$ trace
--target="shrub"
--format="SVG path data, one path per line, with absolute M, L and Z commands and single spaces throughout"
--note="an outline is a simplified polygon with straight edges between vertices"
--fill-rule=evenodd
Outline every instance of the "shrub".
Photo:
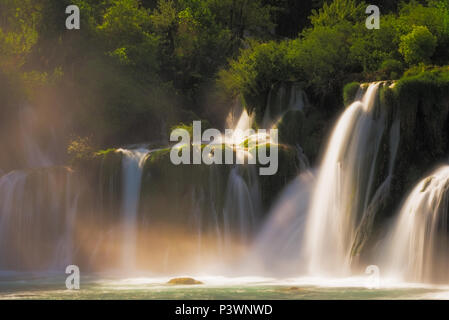
M 429 31 L 427 27 L 421 26 L 414 26 L 413 31 L 406 35 L 402 36 L 399 48 L 400 53 L 404 56 L 405 61 L 410 64 L 429 63 L 432 56 L 435 51 L 437 43 L 436 37 Z
M 343 90 L 343 95 L 344 103 L 346 106 L 353 102 L 360 87 L 360 83 L 356 82 L 353 82 L 346 84 Z
M 381 65 L 381 70 L 385 75 L 391 79 L 396 79 L 403 73 L 404 69 L 402 62 L 399 61 L 394 59 L 388 59 L 384 61 L 383 61 Z
M 250 42 L 250 47 L 241 51 L 240 57 L 236 60 L 231 60 L 229 70 L 222 70 L 219 75 L 219 84 L 235 95 L 241 93 L 248 95 L 256 95 L 269 90 L 272 84 L 278 81 L 289 79 L 292 71 L 287 59 L 287 49 L 290 43 L 284 41 L 279 43 L 274 41 L 271 41 L 266 43 Z
M 77 137 L 70 142 L 67 148 L 67 153 L 69 157 L 72 164 L 82 161 L 91 159 L 94 155 L 94 149 L 92 146 L 91 139 L 88 137 Z

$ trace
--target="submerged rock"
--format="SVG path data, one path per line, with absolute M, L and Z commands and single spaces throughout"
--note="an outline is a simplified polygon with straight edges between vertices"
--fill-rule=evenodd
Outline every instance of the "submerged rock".
M 203 284 L 203 282 L 196 280 L 192 278 L 186 277 L 182 277 L 184 278 L 174 278 L 169 280 L 168 283 L 168 284 L 175 285 L 198 285 Z

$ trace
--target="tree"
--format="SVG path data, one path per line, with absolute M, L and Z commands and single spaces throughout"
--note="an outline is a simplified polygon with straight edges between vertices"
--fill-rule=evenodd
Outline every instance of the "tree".
M 291 64 L 287 61 L 288 57 L 288 52 L 291 42 L 284 41 L 279 43 L 272 41 L 265 43 L 251 42 L 249 48 L 242 50 L 238 59 L 231 61 L 229 70 L 221 70 L 219 82 L 228 90 L 234 94 L 242 93 L 246 95 L 256 95 L 268 91 L 273 83 L 278 81 L 287 80 L 292 73 Z
M 310 17 L 311 22 L 314 27 L 323 26 L 331 27 L 339 24 L 344 21 L 348 21 L 353 24 L 357 24 L 366 19 L 365 10 L 367 6 L 364 1 L 359 2 L 355 0 L 335 0 L 330 4 L 324 3 L 323 7 L 317 10 L 312 10 L 312 14 Z
M 19 1 L 13 0 L 5 0 L 0 2 L 0 69 L 7 70 L 13 70 L 17 71 L 25 63 L 28 56 L 38 39 L 38 35 L 37 26 L 41 20 L 41 16 L 39 10 L 41 6 L 30 0 Z
M 156 36 L 151 33 L 151 21 L 149 12 L 144 8 L 140 6 L 138 0 L 115 0 L 112 4 L 106 11 L 101 25 L 97 26 L 98 31 L 109 51 L 108 54 L 118 59 L 119 62 L 126 65 L 138 66 L 141 72 L 144 71 L 151 72 L 157 70 L 157 56 L 158 40 Z
M 427 27 L 421 26 L 414 26 L 413 31 L 408 34 L 401 37 L 401 41 L 399 47 L 400 52 L 404 57 L 404 59 L 408 64 L 429 63 L 430 59 L 435 51 L 437 43 L 437 38 L 429 31 Z

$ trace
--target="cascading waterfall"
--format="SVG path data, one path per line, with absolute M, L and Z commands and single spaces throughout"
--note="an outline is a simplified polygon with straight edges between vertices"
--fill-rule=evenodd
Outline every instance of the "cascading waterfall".
M 374 181 L 378 176 L 376 171 L 381 143 L 387 127 L 387 116 L 378 103 L 378 90 L 382 83 L 370 84 L 361 101 L 357 101 L 348 107 L 338 121 L 332 133 L 319 169 L 316 185 L 311 198 L 311 202 L 306 225 L 303 250 L 309 274 L 332 276 L 343 276 L 349 274 L 352 257 L 351 253 L 360 223 L 373 204 L 380 196 L 372 197 L 376 193 Z M 397 123 L 391 127 L 389 134 L 393 142 L 390 148 L 389 162 L 392 170 L 399 137 L 398 131 L 399 127 Z M 384 193 L 388 191 L 387 187 L 378 188 Z M 387 177 L 384 181 L 389 181 L 391 177 Z
M 254 229 L 256 218 L 261 209 L 260 200 L 261 202 L 258 177 L 255 166 L 251 165 L 236 165 L 231 170 L 229 175 L 226 193 L 225 204 L 223 210 L 224 219 L 225 237 L 231 236 L 236 234 L 235 230 L 230 231 L 230 221 L 239 221 L 233 226 L 238 226 L 238 238 L 242 241 L 247 243 Z M 234 128 L 232 137 L 225 137 L 225 143 L 231 145 L 236 151 L 236 157 L 242 158 L 251 156 L 248 152 L 241 150 L 241 145 L 247 140 L 248 144 L 252 144 L 255 137 L 250 135 L 248 130 L 252 128 L 253 118 L 246 110 L 243 110 L 238 122 Z M 225 238 L 225 244 L 230 242 Z
M 131 269 L 135 268 L 136 258 L 137 232 L 137 223 L 140 194 L 143 166 L 146 158 L 149 152 L 149 150 L 143 148 L 130 150 L 124 149 L 120 149 L 117 151 L 123 153 L 123 166 L 122 170 L 123 174 L 123 193 L 122 204 L 123 228 L 122 257 L 123 267 L 127 269 Z
M 449 165 L 444 165 L 437 169 L 429 176 L 419 182 L 408 196 L 400 211 L 396 222 L 386 242 L 383 252 L 386 253 L 382 269 L 391 277 L 401 280 L 423 282 L 448 282 L 449 254 L 448 221 L 449 199 Z
M 303 257 L 301 250 L 298 250 L 298 243 L 303 242 L 304 230 L 309 204 L 309 200 L 311 191 L 315 182 L 315 178 L 313 172 L 309 169 L 304 169 L 304 171 L 289 184 L 282 193 L 268 214 L 268 218 L 254 242 L 254 246 L 247 260 L 246 265 L 248 269 L 255 270 L 269 274 L 296 275 L 305 271 L 297 268 L 301 265 Z
M 23 198 L 23 193 L 24 193 L 27 174 L 21 171 L 14 171 L 5 175 L 0 178 L 0 257 L 0 269 L 7 269 L 15 267 L 16 262 L 14 261 L 16 258 L 13 251 L 15 251 L 8 248 L 14 244 L 8 244 L 9 240 L 9 235 L 11 227 L 12 227 L 11 222 L 14 212 L 21 209 L 20 207 L 16 209 L 20 204 Z
M 258 197 L 258 190 L 257 179 L 255 171 L 248 168 L 250 179 L 249 186 L 240 172 L 242 168 L 236 167 L 231 169 L 229 177 L 226 195 L 225 205 L 223 209 L 224 221 L 225 246 L 229 244 L 229 238 L 236 235 L 240 241 L 247 242 L 253 230 L 255 222 L 256 214 L 259 208 L 257 207 L 260 200 Z M 230 225 L 234 226 L 232 230 Z M 232 220 L 234 223 L 230 224 Z
M 224 201 L 222 207 L 217 210 L 216 203 L 212 203 L 194 208 L 197 225 L 201 228 L 209 222 L 203 221 L 197 217 L 205 216 L 207 220 L 213 220 L 211 224 L 215 226 L 215 232 L 217 239 L 217 247 L 218 257 L 228 254 L 232 256 L 232 249 L 236 241 L 240 244 L 247 245 L 250 241 L 255 229 L 256 222 L 261 209 L 261 202 L 257 169 L 254 165 L 243 164 L 247 158 L 251 156 L 248 151 L 243 145 L 247 140 L 249 145 L 256 136 L 250 135 L 248 130 L 252 128 L 253 117 L 243 108 L 239 117 L 232 121 L 233 131 L 232 135 L 223 135 L 221 141 L 218 141 L 218 146 L 221 147 L 221 143 L 234 150 L 236 158 L 241 164 L 237 164 L 230 168 L 227 180 L 221 182 L 226 183 L 224 191 Z M 212 165 L 209 169 L 209 190 L 217 190 L 216 180 L 212 179 L 215 175 L 217 169 Z M 204 215 L 198 214 L 198 207 L 202 207 L 208 212 Z M 216 202 L 217 195 L 212 193 L 212 198 L 207 201 Z M 197 196 L 200 196 L 204 202 L 204 192 L 197 192 Z M 198 231 L 198 237 L 201 238 L 202 231 Z M 216 144 L 215 140 L 212 144 Z
M 254 255 L 273 270 L 294 274 L 300 261 L 307 261 L 306 270 L 322 273 L 346 274 L 351 262 L 351 252 L 370 227 L 378 204 L 389 189 L 399 137 L 399 121 L 391 121 L 378 102 L 378 89 L 384 84 L 378 83 L 369 86 L 361 101 L 357 101 L 346 110 L 339 120 L 333 132 L 316 180 L 309 168 L 309 161 L 298 144 L 298 157 L 302 174 L 283 192 L 280 200 L 270 212 L 269 218 L 256 239 L 253 238 L 263 216 L 259 180 L 255 166 L 238 164 L 223 170 L 213 165 L 204 170 L 207 180 L 199 180 L 188 192 L 177 194 L 180 206 L 169 222 L 182 224 L 190 233 L 186 232 L 186 239 L 191 236 L 197 240 L 198 266 L 204 262 L 201 257 L 203 248 L 210 249 L 210 239 L 216 239 L 217 256 L 237 255 L 234 244 L 252 245 Z M 93 266 L 110 252 L 114 253 L 106 263 L 116 262 L 115 249 L 104 251 L 111 239 L 118 242 L 118 258 L 121 269 L 129 271 L 135 270 L 141 249 L 147 245 L 138 243 L 139 221 L 149 217 L 152 200 L 159 200 L 151 197 L 143 210 L 140 203 L 143 168 L 150 151 L 142 149 L 117 149 L 121 155 L 99 173 L 100 194 L 83 203 L 83 215 L 79 216 L 78 199 L 82 188 L 73 181 L 72 172 L 66 168 L 64 178 L 54 176 L 53 168 L 15 171 L 0 178 L 0 259 L 0 269 L 22 265 L 23 255 L 18 256 L 6 244 L 22 247 L 36 255 L 45 249 L 33 250 L 35 244 L 49 249 L 42 259 L 52 260 L 51 266 L 68 265 L 73 259 L 73 253 L 94 238 L 94 249 L 79 255 L 87 254 Z M 253 117 L 243 108 L 240 115 L 233 124 L 234 134 L 230 136 L 223 135 L 221 142 L 234 149 L 235 156 L 250 157 L 247 146 L 256 136 L 248 136 L 245 132 L 252 127 Z M 281 94 L 283 100 L 290 101 L 287 110 L 302 110 L 305 99 L 301 90 L 292 88 Z M 383 141 L 389 146 L 386 174 L 379 182 L 377 169 Z M 103 223 L 97 235 L 78 237 L 76 224 L 80 221 L 80 226 L 94 229 Z M 118 223 L 114 219 L 115 209 L 121 214 Z M 23 235 L 15 238 L 9 228 Z M 147 169 L 152 180 L 152 165 Z M 187 193 L 190 200 L 181 199 Z M 116 226 L 119 232 L 113 237 Z M 35 172 L 42 172 L 37 179 Z M 306 243 L 299 249 L 298 243 Z M 221 181 L 216 179 L 219 174 Z
M 203 245 L 203 239 L 217 239 L 217 255 L 234 254 L 234 244 L 253 245 L 253 255 L 271 269 L 291 274 L 298 270 L 296 266 L 304 261 L 303 268 L 312 273 L 335 275 L 348 274 L 352 259 L 365 240 L 373 221 L 378 205 L 389 191 L 399 139 L 399 121 L 393 119 L 379 103 L 379 89 L 384 83 L 370 84 L 362 98 L 349 106 L 338 121 L 330 139 L 316 179 L 309 169 L 309 161 L 297 145 L 301 174 L 285 191 L 270 212 L 269 217 L 254 243 L 254 232 L 261 221 L 262 211 L 260 188 L 256 166 L 238 164 L 224 170 L 210 165 L 204 172 L 208 180 L 199 180 L 189 191 L 190 200 L 182 199 L 174 217 L 188 229 L 193 226 L 192 238 L 197 239 L 197 258 L 200 266 L 203 247 L 212 247 L 209 243 Z M 104 172 L 100 174 L 100 206 L 90 203 L 84 206 L 85 216 L 77 217 L 80 188 L 73 180 L 71 171 L 64 172 L 66 178 L 54 177 L 50 167 L 47 171 L 39 169 L 12 172 L 0 178 L 1 215 L 0 234 L 3 243 L 0 247 L 1 267 L 13 267 L 21 264 L 20 258 L 4 243 L 15 243 L 22 248 L 26 242 L 30 244 L 25 251 L 33 251 L 33 244 L 42 243 L 47 249 L 52 238 L 52 249 L 48 250 L 47 259 L 63 264 L 70 263 L 79 245 L 76 233 L 77 219 L 84 226 L 92 227 L 104 221 L 105 225 L 118 227 L 119 262 L 123 270 L 135 270 L 138 257 L 142 248 L 138 241 L 140 215 L 148 216 L 152 201 L 159 199 L 150 197 L 143 211 L 140 202 L 143 168 L 150 151 L 146 148 L 117 150 L 121 155 Z M 243 109 L 233 125 L 234 135 L 223 137 L 217 144 L 233 148 L 235 156 L 245 158 L 250 156 L 247 145 L 256 139 L 245 132 L 252 128 L 253 116 Z M 305 99 L 301 90 L 291 89 L 279 94 L 283 100 L 289 101 L 287 110 L 302 110 Z M 102 255 L 112 231 L 100 230 L 98 237 L 84 237 L 85 241 L 99 238 L 98 250 L 92 250 L 91 255 Z M 114 207 L 121 213 L 117 226 L 112 216 Z M 14 237 L 9 230 L 10 226 L 24 236 Z M 379 162 L 386 163 L 383 174 L 379 174 Z M 219 188 L 214 175 L 222 175 Z M 147 184 L 153 166 L 148 165 Z M 185 191 L 176 196 L 184 197 Z M 52 229 L 44 235 L 46 228 Z M 36 179 L 36 172 L 41 172 Z
M 72 262 L 74 250 L 73 239 L 73 227 L 77 211 L 78 197 L 78 189 L 73 186 L 72 173 L 69 169 L 60 167 L 41 169 L 32 169 L 25 171 L 13 171 L 0 178 L 0 269 L 29 270 L 54 269 Z
M 76 245 L 74 240 L 75 236 L 74 232 L 78 210 L 78 205 L 80 193 L 79 187 L 73 179 L 73 176 L 70 172 L 67 176 L 65 188 L 65 198 L 62 199 L 65 205 L 62 209 L 65 214 L 65 223 L 64 227 L 65 229 L 64 236 L 59 240 L 56 254 L 54 259 L 55 263 L 55 268 L 59 266 L 66 266 L 72 264 L 74 260 L 74 254 L 76 250 Z

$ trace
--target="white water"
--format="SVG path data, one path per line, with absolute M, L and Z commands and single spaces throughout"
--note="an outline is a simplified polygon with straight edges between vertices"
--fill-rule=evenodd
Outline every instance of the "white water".
M 140 194 L 143 166 L 149 150 L 141 148 L 131 150 L 123 149 L 119 149 L 116 151 L 123 153 L 122 167 L 123 187 L 122 209 L 121 209 L 123 220 L 122 261 L 123 268 L 127 270 L 133 270 L 136 266 L 137 225 L 137 222 Z
M 311 170 L 305 170 L 286 187 L 268 214 L 268 218 L 254 242 L 254 247 L 247 260 L 247 269 L 265 274 L 285 276 L 287 274 L 295 275 L 300 274 L 304 271 L 300 269 L 301 263 L 303 256 L 298 244 L 302 242 L 304 234 L 304 229 L 309 203 L 310 193 L 316 179 Z
M 389 190 L 399 138 L 399 122 L 394 122 L 389 131 L 383 114 L 376 107 L 377 91 L 380 84 L 372 84 L 361 101 L 357 101 L 344 112 L 332 133 L 319 173 L 316 188 L 314 178 L 309 171 L 300 176 L 285 190 L 269 215 L 269 220 L 255 241 L 255 255 L 250 256 L 261 260 L 262 267 L 277 275 L 294 274 L 302 270 L 297 266 L 306 260 L 308 273 L 320 275 L 304 279 L 320 286 L 331 286 L 336 282 L 341 285 L 334 276 L 350 275 L 351 252 L 358 233 L 366 220 L 371 220 L 376 207 Z M 68 176 L 64 194 L 51 173 L 32 189 L 35 194 L 31 195 L 26 190 L 28 171 L 16 171 L 0 177 L 0 266 L 26 266 L 22 260 L 33 259 L 26 256 L 29 251 L 36 257 L 35 245 L 49 234 L 53 244 L 51 248 L 56 268 L 70 264 L 75 246 L 73 232 L 76 218 L 78 195 L 73 192 L 74 185 Z M 437 170 L 429 177 L 421 181 L 410 194 L 400 212 L 398 220 L 387 242 L 386 257 L 382 271 L 386 270 L 396 279 L 421 282 L 447 280 L 447 239 L 441 236 L 442 227 L 447 225 L 449 166 Z M 217 239 L 223 237 L 225 244 L 236 235 L 242 242 L 252 240 L 252 235 L 259 212 L 258 180 L 248 167 L 235 166 L 228 177 L 223 214 L 211 213 L 217 232 Z M 123 154 L 123 197 L 122 201 L 123 235 L 122 269 L 133 270 L 136 264 L 137 226 L 143 164 L 149 152 L 145 149 L 129 150 L 119 149 Z M 388 163 L 388 174 L 379 186 L 374 186 L 376 164 L 382 138 L 386 131 L 389 136 L 390 155 Z M 191 195 L 199 201 L 192 213 L 198 224 L 199 252 L 201 248 L 202 215 L 200 203 L 208 201 L 201 190 Z M 252 127 L 252 117 L 244 110 L 234 128 L 244 131 Z M 30 156 L 37 155 L 38 165 L 45 165 L 45 160 L 31 143 L 27 148 Z M 239 146 L 247 137 L 234 134 L 227 143 Z M 21 255 L 11 256 L 14 246 L 23 249 Z M 302 170 L 309 166 L 305 157 L 302 161 Z M 224 232 L 220 228 L 219 218 L 224 220 Z M 260 269 L 250 269 L 251 274 L 257 274 Z M 11 241 L 13 232 L 21 235 Z M 304 239 L 305 243 L 303 248 L 299 245 Z M 289 279 L 286 283 L 290 285 L 294 282 Z M 361 286 L 358 281 L 353 286 Z M 63 216 L 63 222 L 57 222 Z
M 437 169 L 429 176 L 419 182 L 411 192 L 400 210 L 399 215 L 390 235 L 387 239 L 384 250 L 387 254 L 384 263 L 384 268 L 390 277 L 408 281 L 425 282 L 447 282 L 449 278 L 448 272 L 449 264 L 449 244 L 447 235 L 448 229 L 449 191 L 449 166 L 445 165 Z
M 225 245 L 229 245 L 229 240 L 236 237 L 241 241 L 248 242 L 251 234 L 255 226 L 255 218 L 259 209 L 258 188 L 257 175 L 254 168 L 247 168 L 247 172 L 251 180 L 248 184 L 243 177 L 239 167 L 235 166 L 231 171 L 229 176 L 226 194 L 224 209 L 223 208 L 225 239 Z
M 78 201 L 78 193 L 71 180 L 72 172 L 65 168 L 54 168 L 52 169 L 33 169 L 25 171 L 13 171 L 0 178 L 0 269 L 35 270 L 45 269 L 49 270 L 56 269 L 73 262 L 74 245 L 73 240 L 73 231 Z
M 305 230 L 304 247 L 305 260 L 309 274 L 324 276 L 346 276 L 350 274 L 351 252 L 357 233 L 358 228 L 372 205 L 372 198 L 376 202 L 381 195 L 373 196 L 377 191 L 372 189 L 376 173 L 375 169 L 382 137 L 386 128 L 386 117 L 376 105 L 380 83 L 370 84 L 362 100 L 355 102 L 347 108 L 338 121 L 332 133 L 319 169 L 316 187 L 313 192 Z M 393 140 L 390 162 L 392 169 L 399 137 L 398 131 L 399 127 L 395 125 L 390 134 L 390 140 Z M 385 194 L 388 190 L 387 185 L 376 190 Z M 389 185 L 390 175 L 383 184 Z
M 223 209 L 223 233 L 222 231 L 223 243 L 225 252 L 230 253 L 231 248 L 231 242 L 236 240 L 246 244 L 250 241 L 256 225 L 257 218 L 261 209 L 261 203 L 258 177 L 255 165 L 245 165 L 245 159 L 250 158 L 251 154 L 243 144 L 247 139 L 249 147 L 255 145 L 256 141 L 261 141 L 268 138 L 263 135 L 253 134 L 249 131 L 252 127 L 254 119 L 253 114 L 249 114 L 243 107 L 241 113 L 237 121 L 227 123 L 232 126 L 232 135 L 223 135 L 221 143 L 225 143 L 227 147 L 233 148 L 236 154 L 237 164 L 231 169 L 227 181 Z M 228 115 L 228 120 L 232 117 Z M 216 183 L 212 180 L 211 183 Z

